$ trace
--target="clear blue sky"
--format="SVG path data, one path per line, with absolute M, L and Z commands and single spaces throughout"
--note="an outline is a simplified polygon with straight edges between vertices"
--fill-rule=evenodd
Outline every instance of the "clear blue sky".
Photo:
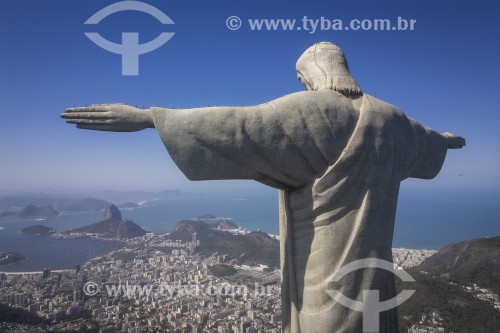
M 452 131 L 467 138 L 467 147 L 460 151 L 450 151 L 441 174 L 433 182 L 409 181 L 410 187 L 429 186 L 436 189 L 500 188 L 500 5 L 498 1 L 372 0 L 361 1 L 185 0 L 145 1 L 167 14 L 176 24 L 164 26 L 147 14 L 132 11 L 113 14 L 94 27 L 82 24 L 98 10 L 117 1 L 71 0 L 0 0 L 0 192 L 13 190 L 36 191 L 51 189 L 75 190 L 104 189 L 134 189 L 157 190 L 169 188 L 206 192 L 226 189 L 244 192 L 260 188 L 248 181 L 190 183 L 175 166 L 154 130 L 132 133 L 111 133 L 79 130 L 60 119 L 59 114 L 67 107 L 98 103 L 122 102 L 143 107 L 156 106 L 252 105 L 295 91 L 304 90 L 295 75 L 295 61 L 307 47 L 318 41 L 331 41 L 339 44 L 345 51 L 352 73 L 364 91 L 393 104 L 423 124 L 439 131 Z M 226 28 L 226 17 L 238 15 L 244 21 L 255 18 L 284 18 L 300 20 L 303 16 L 344 20 L 384 18 L 394 20 L 399 16 L 416 20 L 415 31 L 317 31 L 313 34 L 306 31 L 251 31 L 247 24 L 235 32 Z M 121 56 L 105 51 L 91 42 L 83 33 L 93 31 L 112 41 L 120 42 L 122 32 L 139 32 L 141 43 L 148 42 L 164 31 L 175 32 L 175 36 L 161 48 L 140 56 L 140 76 L 121 76 Z

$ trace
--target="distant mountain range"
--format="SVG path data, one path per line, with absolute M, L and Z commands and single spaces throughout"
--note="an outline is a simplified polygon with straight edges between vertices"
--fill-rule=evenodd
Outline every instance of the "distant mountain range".
M 197 197 L 201 194 L 185 192 L 175 189 L 173 190 L 166 190 L 158 192 L 138 191 L 113 191 L 109 190 L 96 192 L 92 196 L 98 197 L 111 202 L 120 203 L 131 202 L 135 202 L 139 203 L 145 201 L 152 201 L 171 198 L 180 197 Z
M 159 192 L 135 191 L 99 191 L 91 195 L 71 194 L 58 194 L 36 193 L 28 192 L 11 194 L 0 198 L 0 212 L 5 211 L 16 212 L 29 205 L 42 206 L 51 206 L 60 211 L 99 211 L 107 208 L 113 202 L 124 204 L 130 204 L 176 197 L 195 197 L 200 195 L 193 193 L 188 193 L 177 190 L 167 190 Z
M 110 203 L 104 200 L 88 197 L 79 198 L 75 197 L 62 197 L 46 194 L 41 194 L 27 193 L 15 196 L 7 196 L 0 198 L 0 208 L 5 211 L 19 211 L 22 207 L 33 206 L 50 206 L 59 211 L 98 211 L 104 209 L 109 206 Z
M 117 206 L 118 208 L 127 209 L 132 209 L 140 206 L 141 205 L 131 202 L 126 202 L 124 203 L 123 203 Z
M 0 218 L 4 218 L 13 217 L 21 219 L 27 219 L 46 220 L 54 218 L 60 215 L 61 213 L 50 205 L 44 206 L 36 206 L 31 204 L 26 206 L 18 211 L 6 211 L 0 212 Z
M 55 209 L 51 206 L 41 206 L 29 205 L 25 207 L 14 216 L 24 219 L 50 219 L 59 216 L 60 212 Z
M 68 202 L 60 205 L 59 209 L 62 211 L 68 211 L 72 212 L 77 211 L 99 211 L 109 206 L 110 202 L 100 199 L 90 197 L 88 198 L 80 199 L 76 199 L 71 202 Z
M 80 232 L 96 234 L 102 237 L 115 239 L 132 238 L 145 235 L 146 231 L 132 221 L 123 219 L 119 209 L 115 205 L 111 204 L 105 211 L 103 216 L 103 220 L 87 226 L 70 230 L 66 233 L 82 233 Z

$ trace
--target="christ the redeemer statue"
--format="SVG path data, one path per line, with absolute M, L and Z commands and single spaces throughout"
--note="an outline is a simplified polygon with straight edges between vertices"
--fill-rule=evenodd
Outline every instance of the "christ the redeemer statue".
M 335 301 L 325 290 L 335 289 L 351 299 L 363 300 L 363 290 L 379 290 L 381 302 L 396 296 L 394 273 L 374 268 L 358 270 L 334 283 L 329 278 L 345 265 L 362 258 L 376 258 L 392 262 L 391 250 L 397 201 L 400 182 L 408 177 L 430 179 L 437 176 L 449 148 L 461 148 L 466 144 L 463 138 L 448 132 L 441 134 L 414 121 L 394 106 L 362 92 L 350 73 L 342 50 L 334 44 L 324 42 L 313 45 L 304 52 L 297 62 L 298 77 L 308 91 L 293 93 L 260 105 L 243 107 L 213 107 L 186 109 L 171 109 L 155 107 L 145 110 L 121 104 L 103 105 L 67 109 L 61 117 L 83 129 L 124 132 L 156 128 L 170 155 L 177 165 L 190 180 L 252 179 L 279 190 L 280 226 L 280 255 L 282 282 L 282 303 L 283 331 L 289 333 L 362 333 L 362 313 L 348 308 Z M 380 314 L 380 332 L 398 332 L 397 310 L 393 309 Z

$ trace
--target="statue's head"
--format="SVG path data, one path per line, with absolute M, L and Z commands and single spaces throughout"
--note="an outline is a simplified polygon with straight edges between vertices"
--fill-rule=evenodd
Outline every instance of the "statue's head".
M 297 62 L 296 67 L 298 78 L 304 85 L 308 91 L 326 90 L 327 89 L 336 91 L 346 96 L 351 97 L 362 94 L 361 90 L 355 80 L 351 76 L 346 59 L 342 50 L 337 45 L 327 42 L 321 42 L 313 45 L 306 50 L 300 57 Z

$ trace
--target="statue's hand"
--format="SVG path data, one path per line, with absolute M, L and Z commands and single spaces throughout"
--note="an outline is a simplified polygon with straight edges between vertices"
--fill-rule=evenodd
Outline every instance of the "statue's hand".
M 442 135 L 447 139 L 448 143 L 448 148 L 451 149 L 457 149 L 461 148 L 465 146 L 466 142 L 464 138 L 457 135 L 453 133 L 449 132 L 442 133 Z
M 67 123 L 76 124 L 76 128 L 105 131 L 128 132 L 139 131 L 148 128 L 154 128 L 154 123 L 150 111 L 137 108 L 123 104 L 112 104 L 108 105 L 92 105 L 88 107 L 67 108 L 61 116 Z

